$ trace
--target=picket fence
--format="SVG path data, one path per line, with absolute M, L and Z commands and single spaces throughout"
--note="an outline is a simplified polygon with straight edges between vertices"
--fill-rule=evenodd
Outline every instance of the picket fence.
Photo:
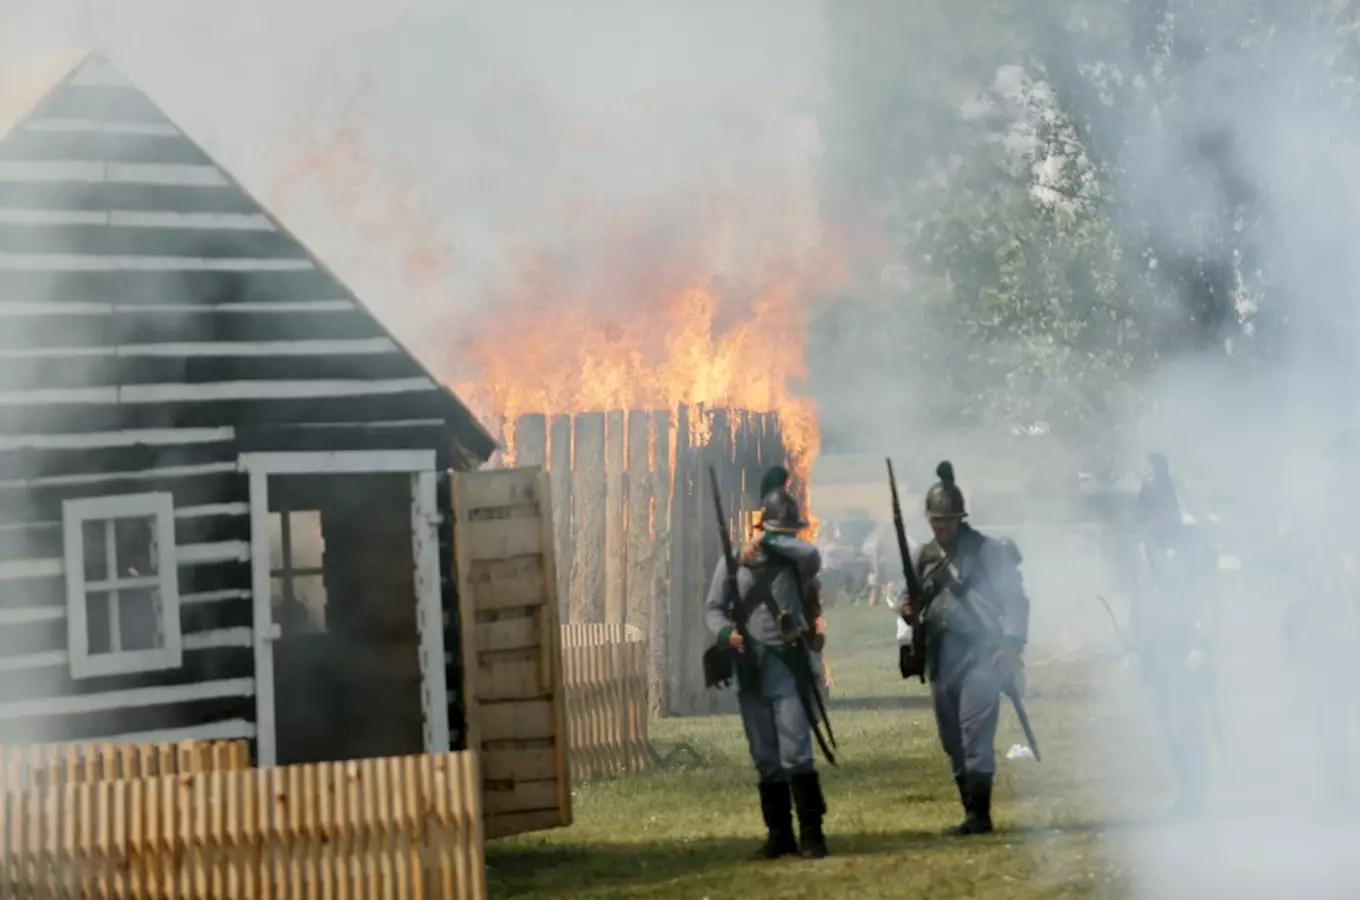
M 649 753 L 648 724 L 648 642 L 639 628 L 620 624 L 583 624 L 562 625 L 562 659 L 572 780 L 585 780 L 642 771 L 647 765 Z
M 166 754 L 163 747 L 23 748 L 6 753 L 5 801 L 0 808 L 0 896 L 18 900 L 74 897 L 145 898 L 149 900 L 312 900 L 318 898 L 341 900 L 483 900 L 486 895 L 479 775 L 476 755 L 462 752 L 290 766 L 264 770 L 245 768 L 235 745 L 181 746 Z
M 195 741 L 174 743 L 132 744 L 105 744 L 89 743 L 0 746 L 0 786 L 9 791 L 40 787 L 54 787 L 78 782 L 144 778 L 156 776 L 191 774 L 200 772 L 244 770 L 250 767 L 249 744 L 245 741 Z

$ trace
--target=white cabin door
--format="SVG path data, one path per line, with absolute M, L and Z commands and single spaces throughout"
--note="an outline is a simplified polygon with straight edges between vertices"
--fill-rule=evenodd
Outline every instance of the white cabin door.
M 435 452 L 431 451 L 341 451 L 325 453 L 243 453 L 239 467 L 250 475 L 252 610 L 256 692 L 257 766 L 446 750 L 450 747 L 440 575 Z M 308 543 L 325 545 L 324 553 L 308 555 Z

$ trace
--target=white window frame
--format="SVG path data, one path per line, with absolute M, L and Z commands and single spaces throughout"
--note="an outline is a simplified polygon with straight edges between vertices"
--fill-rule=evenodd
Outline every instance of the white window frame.
M 179 668 L 183 661 L 177 564 L 175 543 L 173 497 L 169 492 L 148 493 L 72 499 L 63 502 L 63 532 L 67 609 L 69 659 L 72 677 L 77 679 L 139 673 Z M 154 649 L 90 654 L 87 593 L 92 588 L 98 590 L 117 588 L 158 588 L 160 595 L 160 626 L 164 641 L 162 646 Z M 118 578 L 91 584 L 86 582 L 83 526 L 86 521 L 105 521 L 124 518 L 153 518 L 157 548 L 157 574 L 140 578 Z

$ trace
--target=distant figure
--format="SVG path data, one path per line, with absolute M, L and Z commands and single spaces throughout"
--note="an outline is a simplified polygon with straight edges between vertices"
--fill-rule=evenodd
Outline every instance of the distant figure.
M 1131 602 L 1129 635 L 1156 714 L 1169 743 L 1178 785 L 1178 798 L 1172 814 L 1189 817 L 1202 812 L 1207 796 L 1206 716 L 1211 713 L 1212 670 L 1210 657 L 1217 604 L 1217 559 L 1198 529 L 1185 525 L 1166 456 L 1154 452 L 1148 456 L 1150 472 L 1137 497 L 1137 514 L 1141 540 L 1135 545 L 1133 602 Z
M 922 548 L 918 562 L 923 594 L 920 621 L 925 634 L 925 670 L 930 683 L 938 731 L 965 811 L 964 821 L 948 830 L 951 835 L 982 834 L 992 832 L 991 803 L 995 764 L 995 741 L 1002 691 L 1010 690 L 1018 697 L 1021 679 L 1022 654 L 1028 637 L 1028 607 L 1014 554 L 1001 542 L 976 531 L 966 521 L 968 512 L 951 463 L 944 461 L 936 469 L 939 481 L 926 492 L 925 511 L 935 539 Z M 903 594 L 904 614 L 912 613 L 910 597 Z
M 705 618 L 719 649 L 732 648 L 739 698 L 739 706 L 750 754 L 758 775 L 758 791 L 768 838 L 756 854 L 762 860 L 797 854 L 814 859 L 828 854 L 822 824 L 826 806 L 813 756 L 812 727 L 816 714 L 808 704 L 815 656 L 823 641 L 818 582 L 821 560 L 818 548 L 796 536 L 806 526 L 795 498 L 779 486 L 764 497 L 759 538 L 742 548 L 737 580 L 742 610 L 732 610 L 726 589 L 726 561 L 720 560 L 710 583 Z M 753 646 L 746 646 L 737 625 L 743 616 Z M 795 836 L 791 817 L 796 806 L 800 835 Z M 806 636 L 810 653 L 794 642 Z

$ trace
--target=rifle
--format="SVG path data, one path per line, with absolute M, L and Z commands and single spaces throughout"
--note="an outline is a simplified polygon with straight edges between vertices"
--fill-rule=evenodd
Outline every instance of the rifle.
M 752 590 L 763 590 L 765 606 L 778 629 L 794 646 L 793 659 L 789 666 L 813 736 L 826 759 L 833 767 L 837 764 L 832 748 L 836 746 L 836 740 L 808 661 L 811 650 L 802 631 L 790 626 L 788 613 L 778 609 L 768 588 L 757 585 Z M 720 490 L 715 468 L 709 465 L 709 474 L 725 564 L 725 589 L 734 626 L 743 643 L 743 650 L 736 655 L 746 677 L 741 682 L 743 690 L 758 690 L 759 676 L 755 658 L 755 644 L 748 631 L 737 579 L 737 563 L 729 530 L 729 523 L 722 506 Z M 826 727 L 826 737 L 820 731 L 822 722 Z
M 903 679 L 909 679 L 914 675 L 919 677 L 921 683 L 925 683 L 925 635 L 921 615 L 924 596 L 921 582 L 912 561 L 904 523 L 896 481 L 891 459 L 886 458 L 894 525 L 911 613 L 901 612 L 902 617 L 911 629 L 911 644 L 899 648 L 899 668 Z

